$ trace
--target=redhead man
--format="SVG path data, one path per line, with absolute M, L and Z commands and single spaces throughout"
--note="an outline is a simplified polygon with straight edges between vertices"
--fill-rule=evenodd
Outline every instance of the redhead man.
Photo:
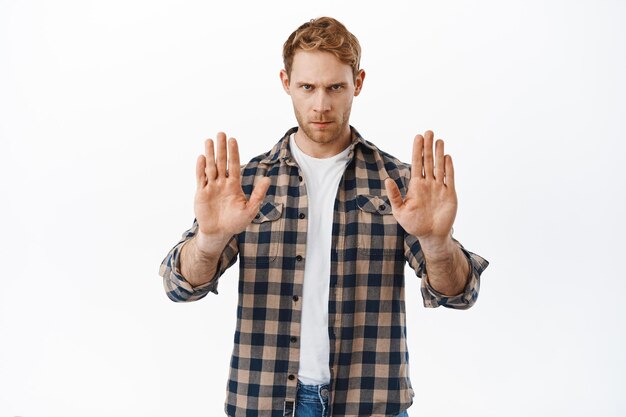
M 431 130 L 414 138 L 411 165 L 405 164 L 364 139 L 349 123 L 352 101 L 362 90 L 366 73 L 359 66 L 361 49 L 356 37 L 334 18 L 322 17 L 303 24 L 289 36 L 283 47 L 284 69 L 280 71 L 281 85 L 292 101 L 298 126 L 288 130 L 272 149 L 241 167 L 237 142 L 223 133 L 205 142 L 205 152 L 197 160 L 194 224 L 162 262 L 160 273 L 168 296 L 175 301 L 193 301 L 217 290 L 219 278 L 239 257 L 239 288 L 236 331 L 225 408 L 228 416 L 317 416 L 405 416 L 415 396 L 410 383 L 405 321 L 404 267 L 407 261 L 421 280 L 421 292 L 425 307 L 470 308 L 478 296 L 480 275 L 489 262 L 465 249 L 451 234 L 457 207 L 452 157 L 444 154 L 443 140 L 434 141 Z

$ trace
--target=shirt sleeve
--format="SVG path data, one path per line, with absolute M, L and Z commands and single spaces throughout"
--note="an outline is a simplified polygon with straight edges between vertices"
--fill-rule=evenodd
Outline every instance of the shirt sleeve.
M 428 279 L 424 257 L 421 247 L 417 238 L 411 235 L 407 234 L 405 241 L 405 257 L 411 268 L 415 270 L 417 276 L 421 278 L 421 290 L 424 306 L 431 308 L 442 306 L 455 309 L 469 309 L 476 301 L 478 296 L 480 285 L 480 277 L 485 268 L 488 266 L 489 262 L 480 256 L 465 249 L 457 240 L 453 238 L 454 242 L 459 245 L 469 264 L 470 268 L 467 285 L 462 293 L 452 296 L 445 295 L 435 290 L 428 281 Z
M 170 251 L 161 263 L 159 274 L 163 279 L 163 284 L 167 295 L 172 301 L 179 302 L 185 302 L 198 300 L 206 296 L 209 292 L 218 293 L 217 288 L 220 276 L 231 266 L 235 263 L 238 253 L 238 248 L 236 236 L 233 236 L 226 246 L 220 256 L 215 274 L 210 281 L 199 286 L 193 287 L 182 275 L 180 271 L 180 254 L 182 246 L 196 234 L 198 226 L 195 220 L 192 227 L 183 234 L 182 238 Z

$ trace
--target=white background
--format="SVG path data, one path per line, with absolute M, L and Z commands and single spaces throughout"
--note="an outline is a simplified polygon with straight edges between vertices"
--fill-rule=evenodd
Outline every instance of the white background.
M 192 222 L 195 160 L 204 140 L 222 129 L 239 140 L 243 161 L 269 149 L 295 121 L 290 101 L 279 85 L 282 43 L 296 27 L 310 18 L 328 14 L 344 22 L 363 44 L 362 66 L 367 74 L 362 95 L 355 99 L 351 122 L 367 139 L 408 162 L 413 135 L 432 128 L 455 159 L 460 205 L 454 234 L 465 246 L 490 260 L 477 305 L 468 311 L 422 308 L 417 278 L 407 269 L 407 315 L 412 381 L 417 395 L 410 416 L 622 416 L 626 414 L 625 227 L 626 4 L 620 1 L 488 1 L 370 2 L 301 2 L 55 1 L 0 0 L 0 178 L 1 184 L 0 363 L 0 417 L 221 416 L 235 321 L 237 266 L 221 278 L 220 293 L 195 303 L 175 304 L 166 299 L 157 270 L 162 259 Z

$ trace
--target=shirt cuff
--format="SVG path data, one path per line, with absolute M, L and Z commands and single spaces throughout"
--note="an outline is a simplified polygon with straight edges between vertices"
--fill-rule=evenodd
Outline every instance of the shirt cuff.
M 210 292 L 217 294 L 217 284 L 218 280 L 216 278 L 219 274 L 219 265 L 220 260 L 216 269 L 216 273 L 209 282 L 193 287 L 184 277 L 180 271 L 180 259 L 182 246 L 187 242 L 182 242 L 173 249 L 167 262 L 168 269 L 164 276 L 164 281 L 166 292 L 169 298 L 174 301 L 194 301 L 202 298 Z
M 470 267 L 467 279 L 467 283 L 463 292 L 459 294 L 451 296 L 445 295 L 434 289 L 428 281 L 427 273 L 424 271 L 422 278 L 421 289 L 425 307 L 434 308 L 441 306 L 456 309 L 469 309 L 476 301 L 478 296 L 480 285 L 480 276 L 482 272 L 488 265 L 488 261 L 481 257 L 466 250 L 461 245 L 461 249 L 468 261 Z

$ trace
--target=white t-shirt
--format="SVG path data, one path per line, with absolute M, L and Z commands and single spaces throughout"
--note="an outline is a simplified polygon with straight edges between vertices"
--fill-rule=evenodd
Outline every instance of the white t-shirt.
M 308 197 L 308 221 L 301 317 L 299 380 L 306 385 L 317 385 L 330 383 L 329 354 L 330 344 L 328 332 L 328 307 L 332 230 L 334 205 L 340 181 L 348 161 L 349 147 L 338 154 L 328 158 L 320 159 L 309 156 L 299 149 L 292 134 L 290 138 L 290 146 L 291 152 L 303 175 Z

